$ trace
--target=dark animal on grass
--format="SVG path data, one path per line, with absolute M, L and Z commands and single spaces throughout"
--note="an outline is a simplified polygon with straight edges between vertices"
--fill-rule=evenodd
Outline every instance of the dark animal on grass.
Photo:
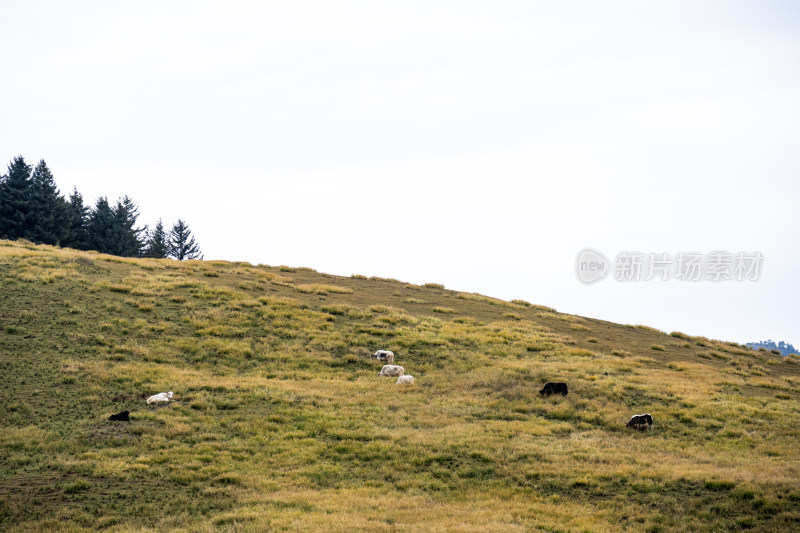
M 549 396 L 555 394 L 566 396 L 568 393 L 567 383 L 561 383 L 547 382 L 544 386 L 539 392 L 542 396 Z
M 641 414 L 639 415 L 633 415 L 630 419 L 626 424 L 626 427 L 637 429 L 643 431 L 651 428 L 653 424 L 653 417 L 649 414 Z
M 130 421 L 129 415 L 129 411 L 125 410 L 118 413 L 114 414 L 112 414 L 109 418 L 109 420 L 114 421 Z

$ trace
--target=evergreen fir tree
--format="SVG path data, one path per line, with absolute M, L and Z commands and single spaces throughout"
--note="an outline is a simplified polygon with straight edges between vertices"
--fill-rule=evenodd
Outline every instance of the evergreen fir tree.
M 169 255 L 179 260 L 203 258 L 200 250 L 189 228 L 183 220 L 179 219 L 173 226 L 170 232 L 169 243 Z
M 138 207 L 127 195 L 118 200 L 117 204 L 114 210 L 113 245 L 114 254 L 129 257 L 133 257 L 140 256 L 144 247 L 143 233 L 145 236 L 148 228 L 137 228 L 136 223 L 139 214 Z
M 68 237 L 62 244 L 69 247 L 81 250 L 85 250 L 89 249 L 88 236 L 88 225 L 90 209 L 84 205 L 83 197 L 75 187 L 67 204 L 67 224 L 69 228 L 67 233 Z
M 169 254 L 169 245 L 168 238 L 161 219 L 159 219 L 152 232 L 149 233 L 148 237 L 148 241 L 145 249 L 144 256 L 152 258 L 167 258 Z
M 0 238 L 11 239 L 30 238 L 35 221 L 33 220 L 31 167 L 26 164 L 22 155 L 13 159 L 8 168 L 8 173 L 0 184 Z
M 34 170 L 31 177 L 32 187 L 31 203 L 32 209 L 31 221 L 32 225 L 29 231 L 29 239 L 35 242 L 56 245 L 61 244 L 62 240 L 68 240 L 69 234 L 67 203 L 58 190 L 52 174 L 44 160 L 41 160 Z
M 103 253 L 114 254 L 114 231 L 115 219 L 114 212 L 110 206 L 106 197 L 99 197 L 94 208 L 90 211 L 87 227 L 87 248 L 93 250 Z

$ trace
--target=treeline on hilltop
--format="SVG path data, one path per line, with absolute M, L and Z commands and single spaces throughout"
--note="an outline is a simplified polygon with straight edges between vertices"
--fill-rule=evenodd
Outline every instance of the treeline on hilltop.
M 777 343 L 771 340 L 746 343 L 746 346 L 755 350 L 762 348 L 769 350 L 771 350 L 784 356 L 792 354 L 800 354 L 800 351 L 791 344 L 783 341 Z
M 200 249 L 186 223 L 179 219 L 167 233 L 160 219 L 151 231 L 147 226 L 137 227 L 138 207 L 128 196 L 123 196 L 112 206 L 106 197 L 99 197 L 93 207 L 86 206 L 76 187 L 67 199 L 61 195 L 51 172 L 43 159 L 33 168 L 19 155 L 10 162 L 6 175 L 0 175 L 0 239 L 26 239 L 38 244 L 47 244 L 83 250 L 95 250 L 102 253 L 128 257 L 176 258 L 180 260 L 202 258 Z

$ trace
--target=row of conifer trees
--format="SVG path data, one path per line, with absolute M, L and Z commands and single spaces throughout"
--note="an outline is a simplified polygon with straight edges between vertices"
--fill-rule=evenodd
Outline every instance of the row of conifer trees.
M 43 159 L 33 168 L 19 155 L 9 163 L 6 175 L 0 175 L 0 239 L 26 239 L 38 244 L 47 244 L 84 250 L 92 250 L 117 256 L 191 259 L 202 258 L 199 247 L 186 223 L 179 219 L 167 233 L 160 219 L 152 230 L 145 226 L 137 226 L 138 206 L 127 196 L 123 196 L 113 205 L 104 197 L 99 197 L 93 207 L 86 206 L 82 196 L 75 188 L 67 199 L 58 190 L 53 176 Z

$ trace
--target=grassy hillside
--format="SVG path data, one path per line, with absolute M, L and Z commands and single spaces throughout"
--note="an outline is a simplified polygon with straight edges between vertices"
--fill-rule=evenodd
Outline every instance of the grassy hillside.
M 385 279 L 329 276 L 312 270 L 218 262 L 124 259 L 0 240 L 0 530 L 214 531 L 716 531 L 720 530 L 785 531 L 800 528 L 800 413 L 800 361 L 712 340 L 567 315 L 521 301 L 510 302 Z M 382 348 L 393 350 L 417 384 L 406 386 L 375 376 L 380 366 L 368 354 Z M 537 392 L 545 381 L 566 381 L 571 388 L 567 399 L 542 399 Z M 623 427 L 630 414 L 652 413 L 655 427 L 642 434 Z M 166 406 L 146 406 L 145 397 L 174 390 L 176 401 Z M 109 422 L 109 414 L 130 409 L 132 423 Z

